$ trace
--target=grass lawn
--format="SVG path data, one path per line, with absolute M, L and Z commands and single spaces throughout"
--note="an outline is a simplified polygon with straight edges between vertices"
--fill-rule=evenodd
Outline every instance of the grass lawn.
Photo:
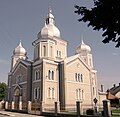
M 112 117 L 120 117 L 120 110 L 112 110 Z

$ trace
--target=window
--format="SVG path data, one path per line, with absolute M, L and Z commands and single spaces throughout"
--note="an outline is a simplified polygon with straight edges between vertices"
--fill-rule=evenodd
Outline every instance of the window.
M 55 91 L 53 87 L 52 90 L 52 98 L 55 98 Z
M 38 86 L 37 91 L 37 99 L 40 99 L 40 88 Z
M 75 81 L 78 82 L 83 82 L 83 75 L 79 73 L 75 73 Z
M 34 99 L 37 99 L 37 88 L 35 88 L 34 91 Z
M 95 95 L 95 88 L 93 86 L 93 95 Z
M 81 73 L 81 82 L 83 82 L 83 75 Z
M 61 59 L 61 51 L 59 51 L 59 56 Z
M 34 88 L 34 99 L 40 99 L 41 94 L 39 86 L 38 88 Z
M 48 91 L 48 98 L 51 98 L 51 88 L 49 88 Z
M 50 55 L 52 58 L 52 50 L 53 50 L 51 45 L 50 48 Z
M 41 71 L 37 70 L 35 72 L 35 80 L 39 80 L 41 77 Z
M 80 74 L 78 74 L 78 80 L 76 81 L 80 82 Z
M 46 46 L 43 46 L 43 56 L 46 57 Z
M 35 70 L 35 80 L 37 80 L 38 74 L 37 70 L 36 72 Z
M 52 71 L 52 80 L 54 80 L 54 71 Z
M 48 78 L 50 81 L 51 77 L 51 71 L 49 69 L 48 74 Z
M 82 99 L 84 99 L 84 91 L 82 89 Z
M 77 82 L 77 73 L 75 73 L 75 79 Z
M 54 80 L 54 71 L 50 70 L 48 72 L 48 79 L 50 80 Z
M 84 98 L 84 91 L 83 90 L 79 88 L 80 89 L 76 89 L 76 99 L 79 100 L 83 100 Z
M 46 96 L 50 99 L 54 99 L 55 97 L 55 89 L 54 88 L 50 88 L 49 86 L 48 90 L 48 94 L 47 95 L 49 96 Z
M 57 57 L 61 58 L 61 51 L 58 51 L 57 49 Z

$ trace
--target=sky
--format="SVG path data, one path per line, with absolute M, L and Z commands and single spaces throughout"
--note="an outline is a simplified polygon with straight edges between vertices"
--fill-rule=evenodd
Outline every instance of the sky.
M 37 39 L 37 33 L 41 30 L 44 25 L 45 19 L 47 15 L 49 6 L 50 6 L 52 10 L 55 17 L 55 21 L 56 25 L 60 30 L 62 38 L 68 41 L 68 56 L 74 55 L 76 51 L 76 49 L 80 43 L 81 41 L 81 37 L 83 36 L 84 43 L 90 46 L 92 50 L 91 52 L 93 55 L 94 67 L 97 71 L 97 75 L 98 83 L 99 87 L 102 83 L 105 87 L 105 89 L 110 88 L 115 84 L 118 85 L 120 81 L 119 82 L 120 70 L 120 66 L 119 62 L 120 58 L 120 48 L 115 48 L 115 44 L 114 43 L 104 44 L 102 42 L 103 37 L 102 36 L 102 31 L 93 31 L 91 27 L 87 27 L 87 23 L 81 23 L 77 21 L 79 17 L 78 15 L 74 13 L 75 10 L 74 5 L 76 4 L 80 6 L 85 6 L 89 8 L 93 7 L 93 0 L 0 0 L 0 82 L 6 82 L 7 84 L 7 77 L 10 70 L 11 61 L 11 57 L 13 53 L 14 48 L 19 44 L 20 40 L 22 41 L 22 46 L 26 49 L 28 57 L 32 60 L 33 58 L 33 49 L 32 42 Z

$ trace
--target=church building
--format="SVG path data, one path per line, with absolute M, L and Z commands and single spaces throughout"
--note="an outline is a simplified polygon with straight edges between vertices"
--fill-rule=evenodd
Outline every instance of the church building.
M 68 42 L 61 37 L 60 30 L 56 27 L 55 22 L 55 18 L 50 8 L 46 18 L 45 23 L 43 27 L 37 35 L 37 38 L 32 43 L 34 50 L 33 60 L 29 60 L 27 56 L 27 52 L 22 45 L 21 40 L 18 46 L 14 49 L 13 54 L 11 60 L 11 67 L 10 71 L 8 75 L 8 90 L 6 104 L 6 109 L 15 110 L 19 111 L 20 110 L 24 110 L 28 111 L 29 108 L 28 105 L 31 104 L 31 108 L 35 102 L 39 108 L 38 110 L 48 110 L 54 106 L 54 102 L 58 102 L 60 110 L 66 110 L 71 106 L 75 107 L 76 101 L 81 101 L 83 110 L 86 108 L 93 108 L 94 104 L 94 99 L 98 97 L 97 73 L 93 66 L 93 61 L 92 54 L 90 46 L 86 45 L 82 40 L 76 50 L 76 54 L 72 56 L 68 57 L 67 54 Z M 31 110 L 35 110 L 32 107 Z

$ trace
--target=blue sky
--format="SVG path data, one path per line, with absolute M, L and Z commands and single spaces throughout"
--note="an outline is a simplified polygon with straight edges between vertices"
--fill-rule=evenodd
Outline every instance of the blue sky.
M 33 50 L 32 43 L 36 38 L 37 40 L 37 34 L 41 29 L 44 25 L 44 21 L 48 12 L 48 7 L 51 6 L 53 13 L 55 17 L 55 21 L 58 28 L 60 29 L 61 33 L 61 37 L 69 42 L 68 47 L 68 56 L 75 54 L 76 48 L 79 44 L 81 41 L 81 36 L 83 36 L 84 40 L 84 42 L 90 46 L 92 50 L 95 70 L 96 68 L 98 72 L 98 74 L 97 72 L 98 80 L 98 84 L 104 84 L 106 89 L 107 88 L 111 87 L 114 83 L 118 85 L 119 81 L 120 71 L 119 73 L 120 67 L 119 63 L 120 57 L 120 50 L 119 48 L 115 48 L 115 44 L 111 42 L 110 44 L 103 44 L 102 41 L 102 31 L 96 32 L 98 31 L 93 31 L 91 27 L 88 28 L 86 23 L 80 23 L 76 20 L 80 17 L 74 13 L 75 8 L 74 7 L 75 3 L 81 6 L 84 5 L 90 8 L 91 7 L 93 6 L 93 0 L 0 0 L 0 82 L 7 82 L 7 76 L 10 69 L 11 57 L 14 49 L 18 44 L 20 40 L 21 40 L 24 47 L 27 51 L 29 59 L 33 59 Z

